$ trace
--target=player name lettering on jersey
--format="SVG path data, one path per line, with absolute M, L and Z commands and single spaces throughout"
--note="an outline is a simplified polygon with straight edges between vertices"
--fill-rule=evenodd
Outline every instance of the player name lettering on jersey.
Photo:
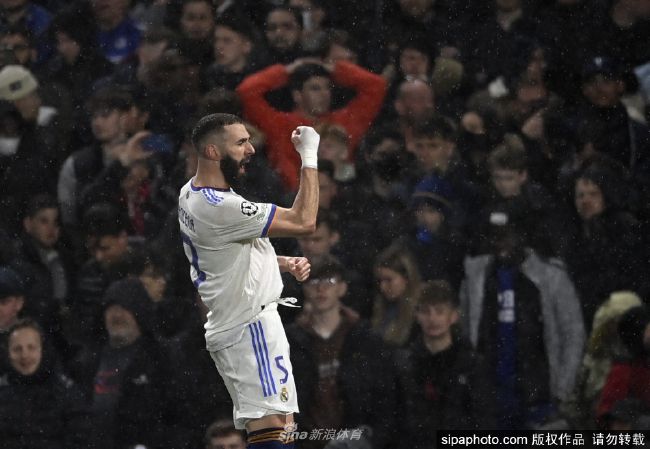
M 194 226 L 194 221 L 192 216 L 188 213 L 181 207 L 179 207 L 178 210 L 179 222 L 192 231 L 195 231 Z

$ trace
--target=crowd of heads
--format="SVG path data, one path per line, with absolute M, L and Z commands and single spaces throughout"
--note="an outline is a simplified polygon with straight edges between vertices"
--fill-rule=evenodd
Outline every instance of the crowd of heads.
M 192 284 L 178 226 L 177 193 L 218 146 L 205 143 L 223 126 L 244 125 L 254 151 L 241 160 L 229 156 L 220 162 L 226 181 L 248 200 L 290 206 L 297 191 L 300 165 L 284 126 L 313 125 L 320 134 L 318 172 L 320 199 L 315 233 L 274 243 L 278 253 L 310 258 L 311 278 L 302 284 L 285 276 L 285 294 L 304 299 L 304 311 L 281 311 L 286 326 L 316 326 L 342 313 L 350 325 L 365 321 L 390 352 L 411 349 L 436 354 L 454 345 L 494 363 L 508 349 L 485 349 L 505 328 L 505 305 L 485 306 L 488 297 L 512 290 L 517 299 L 530 296 L 538 308 L 516 313 L 543 316 L 545 331 L 535 335 L 549 360 L 538 372 L 549 372 L 548 390 L 555 394 L 554 332 L 576 347 L 571 395 L 552 396 L 553 409 L 544 419 L 563 417 L 572 424 L 617 428 L 635 423 L 650 407 L 650 400 L 641 394 L 633 403 L 601 397 L 612 361 L 618 357 L 646 357 L 650 348 L 646 302 L 650 293 L 648 235 L 650 223 L 650 11 L 647 0 L 499 0 L 469 4 L 458 0 L 361 2 L 306 0 L 268 1 L 0 0 L 0 186 L 0 390 L 7 372 L 14 384 L 35 375 L 49 390 L 72 392 L 72 382 L 98 424 L 114 430 L 126 413 L 140 413 L 138 406 L 115 399 L 104 371 L 137 360 L 133 375 L 147 384 L 149 404 L 160 408 L 156 423 L 188 438 L 186 447 L 243 448 L 242 436 L 225 420 L 231 406 L 217 378 L 189 386 L 186 365 L 201 373 L 213 369 L 199 337 L 206 312 Z M 105 444 L 164 444 L 143 416 L 121 434 L 108 430 Z M 545 307 L 559 298 L 581 329 L 567 327 Z M 170 391 L 150 373 L 149 365 L 166 364 Z M 174 401 L 192 396 L 200 404 L 195 411 L 172 410 Z M 548 292 L 538 279 L 553 279 L 563 292 Z M 501 401 L 510 396 L 500 386 L 493 389 Z M 525 276 L 509 282 L 510 269 Z M 528 410 L 509 424 L 526 422 Z M 528 360 L 541 363 L 532 350 Z M 77 435 L 88 435 L 81 423 Z

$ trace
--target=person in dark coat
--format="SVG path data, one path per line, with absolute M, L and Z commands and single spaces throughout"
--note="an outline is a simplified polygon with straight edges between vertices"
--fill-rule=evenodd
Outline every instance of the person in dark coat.
M 23 277 L 26 287 L 26 315 L 36 319 L 43 327 L 58 352 L 63 355 L 67 345 L 62 334 L 62 323 L 66 308 L 74 268 L 70 256 L 60 241 L 61 231 L 59 221 L 58 203 L 55 198 L 47 194 L 41 194 L 30 199 L 23 221 L 23 232 L 16 244 L 16 256 L 10 264 Z
M 6 353 L 9 331 L 22 315 L 22 311 L 24 307 L 24 300 L 25 288 L 24 283 L 20 276 L 12 269 L 6 266 L 0 266 L 0 376 L 4 375 L 9 369 L 9 363 L 7 358 L 1 355 Z
M 470 344 L 454 332 L 454 327 L 459 318 L 457 295 L 445 280 L 433 280 L 422 285 L 416 309 L 416 319 L 421 333 L 412 343 L 398 351 L 396 355 L 396 364 L 399 374 L 401 406 L 400 415 L 404 424 L 403 440 L 400 447 L 412 449 L 434 448 L 435 437 L 434 432 L 441 429 L 472 430 L 493 428 L 495 424 L 491 398 L 493 387 L 489 380 L 490 376 L 482 358 L 472 349 Z
M 619 290 L 629 290 L 642 294 L 647 288 L 647 282 L 644 275 L 647 271 L 647 264 L 645 260 L 643 238 L 639 221 L 621 207 L 620 186 L 623 182 L 614 171 L 601 164 L 592 164 L 580 173 L 574 183 L 574 202 L 577 215 L 576 226 L 565 256 L 569 273 L 578 291 L 587 325 L 591 323 L 596 310 L 608 297 L 611 292 Z
M 103 315 L 107 341 L 102 344 L 90 343 L 71 365 L 71 372 L 79 382 L 91 404 L 92 421 L 94 429 L 92 449 L 127 449 L 140 444 L 156 449 L 172 447 L 173 443 L 172 420 L 169 414 L 174 382 L 168 370 L 170 363 L 159 343 L 151 335 L 152 305 L 144 287 L 138 279 L 125 279 L 111 284 L 105 293 L 104 300 L 106 304 Z
M 340 303 L 347 290 L 343 266 L 335 259 L 330 256 L 312 264 L 310 280 L 304 284 L 307 311 L 287 331 L 287 337 L 291 346 L 291 361 L 296 379 L 296 384 L 301 412 L 297 420 L 300 430 L 359 428 L 364 425 L 372 429 L 372 436 L 368 430 L 362 433 L 362 437 L 371 439 L 373 448 L 379 449 L 390 447 L 390 429 L 394 426 L 393 419 L 396 407 L 394 372 L 391 367 L 391 354 L 379 337 L 371 332 L 369 323 L 359 319 L 355 312 Z M 325 441 L 301 441 L 301 447 L 315 447 L 322 448 Z
M 89 439 L 88 410 L 80 390 L 59 368 L 52 348 L 48 345 L 43 332 L 37 323 L 28 318 L 17 322 L 10 330 L 7 350 L 1 357 L 8 357 L 11 367 L 8 373 L 0 378 L 0 440 L 4 449 L 87 449 Z

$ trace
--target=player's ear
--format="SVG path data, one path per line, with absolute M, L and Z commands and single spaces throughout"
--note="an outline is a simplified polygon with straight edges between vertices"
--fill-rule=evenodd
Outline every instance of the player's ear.
M 205 158 L 210 160 L 217 161 L 221 160 L 222 156 L 221 157 L 221 153 L 216 145 L 212 143 L 209 143 L 203 146 L 203 154 Z

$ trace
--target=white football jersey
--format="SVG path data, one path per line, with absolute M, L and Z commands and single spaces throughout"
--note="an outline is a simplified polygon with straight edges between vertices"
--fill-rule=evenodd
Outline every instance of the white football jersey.
M 236 343 L 243 333 L 246 324 L 261 311 L 263 306 L 277 300 L 282 292 L 283 286 L 275 250 L 266 236 L 277 208 L 274 204 L 249 202 L 231 189 L 219 189 L 207 187 L 197 188 L 190 181 L 180 190 L 178 215 L 185 254 L 190 262 L 190 276 L 209 312 L 205 326 L 207 347 L 211 351 L 216 351 Z

